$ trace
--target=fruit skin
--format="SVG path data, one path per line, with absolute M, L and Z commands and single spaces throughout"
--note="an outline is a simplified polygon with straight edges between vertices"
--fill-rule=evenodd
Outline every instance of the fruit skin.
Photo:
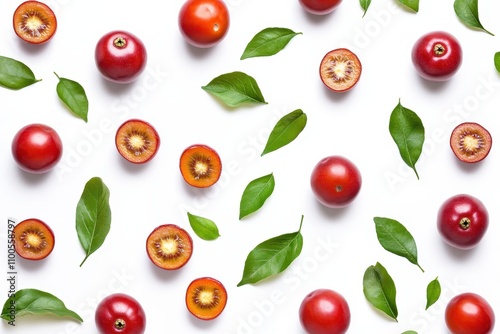
M 97 328 L 101 334 L 112 334 L 116 333 L 123 334 L 141 334 L 145 333 L 146 325 L 146 315 L 144 310 L 140 303 L 135 298 L 123 293 L 115 293 L 104 298 L 98 305 L 95 312 L 95 323 Z
M 217 279 L 210 277 L 201 277 L 192 281 L 189 285 L 186 291 L 185 301 L 188 311 L 197 318 L 203 320 L 212 320 L 218 317 L 223 311 L 227 303 L 227 291 L 222 283 Z M 200 307 L 193 299 L 195 296 L 196 290 L 201 287 L 202 287 L 210 293 L 212 298 L 214 293 L 216 294 L 217 304 L 211 308 L 209 307 Z
M 63 149 L 63 145 L 61 139 L 56 131 L 51 127 L 47 125 L 38 123 L 34 123 L 25 126 L 18 131 L 14 137 L 12 143 L 11 148 L 13 156 L 16 162 L 21 169 L 29 173 L 38 174 L 46 173 L 56 166 L 62 157 Z
M 222 172 L 222 163 L 220 157 L 216 151 L 208 145 L 200 144 L 194 144 L 187 147 L 181 154 L 179 166 L 181 174 L 186 182 L 190 185 L 197 188 L 206 188 L 211 186 L 218 181 Z M 209 175 L 206 177 L 201 177 L 193 175 L 191 171 L 193 160 L 198 161 L 209 170 L 205 172 Z
M 147 52 L 144 44 L 137 36 L 129 32 L 120 30 L 109 32 L 101 37 L 96 45 L 95 52 L 95 62 L 99 71 L 104 78 L 114 83 L 127 84 L 136 80 L 145 69 L 147 62 Z
M 143 164 L 150 161 L 154 157 L 155 157 L 159 149 L 160 143 L 160 138 L 158 133 L 154 127 L 148 122 L 138 119 L 131 119 L 124 122 L 118 129 L 115 136 L 115 146 L 122 157 L 128 161 L 135 164 Z M 148 139 L 148 149 L 143 151 L 137 155 L 132 152 L 133 148 L 130 151 L 124 141 L 128 134 L 128 131 L 142 131 Z
M 149 259 L 158 267 L 165 270 L 176 270 L 181 268 L 189 262 L 193 252 L 193 241 L 191 236 L 186 230 L 175 224 L 165 224 L 158 226 L 151 232 L 146 241 L 146 251 Z M 160 255 L 157 254 L 161 246 L 155 242 L 159 240 L 166 241 L 164 236 L 175 237 L 175 242 L 182 242 L 180 253 L 177 258 L 162 259 Z
M 453 152 L 460 161 L 468 163 L 476 163 L 486 158 L 491 150 L 492 142 L 491 133 L 478 123 L 472 122 L 465 122 L 456 126 L 452 132 L 450 138 L 450 145 Z M 464 136 L 472 136 L 480 143 L 472 143 L 472 144 L 481 144 L 481 149 L 477 151 L 464 149 L 461 147 Z
M 317 200 L 324 205 L 331 208 L 342 208 L 351 204 L 357 196 L 360 190 L 362 183 L 362 179 L 360 171 L 354 163 L 348 159 L 342 156 L 335 155 L 326 157 L 319 161 L 314 168 L 311 174 L 310 182 L 312 190 Z
M 321 80 L 326 87 L 332 91 L 339 93 L 347 92 L 353 88 L 359 81 L 362 71 L 362 65 L 357 55 L 348 49 L 344 48 L 340 48 L 329 51 L 325 55 L 320 62 L 319 72 Z M 342 70 L 342 73 L 338 73 L 331 67 L 335 64 L 340 61 L 344 64 L 336 69 Z
M 53 231 L 46 223 L 39 219 L 35 218 L 29 218 L 31 219 L 26 219 L 16 224 L 13 231 L 15 243 L 14 244 L 17 255 L 25 259 L 38 261 L 44 259 L 51 254 L 55 245 L 55 240 Z M 43 239 L 44 245 L 42 249 L 38 252 L 33 249 L 22 247 L 24 231 L 34 231 L 38 231 Z
M 342 2 L 342 0 L 298 0 L 303 9 L 312 14 L 319 15 L 325 15 L 330 13 L 334 11 Z
M 181 34 L 186 42 L 196 47 L 203 48 L 207 48 L 212 47 L 221 42 L 227 34 L 230 24 L 230 17 L 228 9 L 225 3 L 221 0 L 187 0 L 182 6 L 179 12 L 178 19 L 178 24 Z
M 452 35 L 443 31 L 433 31 L 422 36 L 416 41 L 412 49 L 411 54 L 412 62 L 418 74 L 425 79 L 432 81 L 441 82 L 449 80 L 458 71 L 461 66 L 462 60 L 462 49 L 458 40 Z
M 48 42 L 55 34 L 57 30 L 57 20 L 56 16 L 50 7 L 44 3 L 37 1 L 25 1 L 18 6 L 15 11 L 13 17 L 13 27 L 16 35 L 24 41 L 33 44 L 42 44 Z M 47 30 L 44 32 L 35 34 L 26 32 L 22 25 L 22 21 L 26 19 L 26 13 L 30 13 L 36 10 L 43 19 L 42 23 L 36 19 L 37 23 L 45 25 Z
M 349 305 L 345 298 L 337 292 L 329 289 L 318 289 L 309 293 L 302 301 L 299 310 L 299 318 L 302 326 L 308 334 L 341 334 L 346 333 L 349 327 L 351 318 Z
M 481 296 L 477 294 L 469 292 L 465 292 L 455 296 L 449 301 L 445 310 L 445 321 L 448 328 L 452 334 L 486 334 L 493 333 L 495 322 L 495 316 L 494 311 L 489 303 Z
M 437 217 L 437 224 L 438 230 L 441 236 L 446 243 L 458 249 L 467 250 L 476 247 L 482 239 L 486 232 L 489 224 L 489 215 L 487 210 L 483 203 L 475 197 L 465 194 L 459 194 L 449 198 L 440 206 Z

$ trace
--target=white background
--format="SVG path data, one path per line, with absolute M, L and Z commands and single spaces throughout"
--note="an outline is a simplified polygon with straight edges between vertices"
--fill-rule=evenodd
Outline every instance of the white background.
M 19 91 L 0 89 L 0 156 L 2 177 L 0 182 L 2 271 L 7 272 L 6 249 L 7 219 L 41 218 L 53 228 L 56 240 L 54 252 L 39 263 L 17 259 L 18 288 L 37 288 L 54 294 L 85 319 L 84 324 L 53 317 L 19 317 L 14 328 L 1 321 L 2 333 L 95 333 L 94 313 L 97 303 L 109 293 L 124 292 L 139 300 L 147 313 L 147 334 L 180 331 L 191 333 L 302 333 L 297 312 L 304 295 L 319 287 L 338 290 L 348 300 L 352 315 L 350 333 L 398 333 L 412 329 L 420 333 L 447 333 L 443 317 L 445 304 L 456 294 L 469 291 L 483 295 L 498 312 L 500 308 L 500 295 L 495 292 L 500 280 L 497 258 L 499 247 L 498 167 L 500 159 L 495 141 L 489 156 L 478 165 L 464 165 L 455 158 L 448 143 L 451 130 L 462 121 L 477 121 L 487 128 L 495 139 L 499 134 L 500 79 L 493 65 L 493 54 L 500 49 L 498 38 L 460 24 L 453 10 L 453 0 L 421 2 L 419 14 L 405 10 L 395 0 L 374 0 L 365 17 L 358 1 L 345 0 L 335 12 L 322 18 L 305 13 L 296 0 L 227 0 L 232 22 L 226 38 L 215 47 L 203 51 L 186 45 L 176 23 L 182 0 L 144 2 L 107 0 L 96 3 L 72 0 L 48 1 L 58 17 L 58 31 L 49 43 L 39 46 L 26 45 L 14 35 L 11 20 L 19 1 L 8 0 L 0 3 L 0 54 L 25 62 L 42 81 Z M 175 223 L 189 230 L 187 211 L 216 221 L 222 236 L 213 242 L 203 241 L 194 235 L 194 254 L 186 267 L 174 272 L 162 271 L 148 260 L 144 244 L 149 233 L 160 224 Z M 460 192 L 480 197 L 490 212 L 490 228 L 480 245 L 472 251 L 456 251 L 445 245 L 436 231 L 436 213 L 442 201 Z M 148 68 L 136 83 L 124 86 L 106 82 L 98 73 L 93 58 L 95 44 L 102 35 L 114 29 L 125 29 L 140 37 L 148 48 Z M 308 182 L 313 167 L 323 156 L 342 155 L 356 163 L 364 177 L 361 192 L 353 205 L 341 210 L 325 209 L 314 199 Z M 84 255 L 75 230 L 75 208 L 85 184 L 93 176 L 100 176 L 111 191 L 112 227 L 104 244 L 79 267 Z M 436 85 L 418 77 L 411 63 L 410 50 L 418 37 L 433 30 L 446 30 L 460 40 L 464 55 L 461 70 L 448 82 Z M 56 129 L 64 142 L 64 155 L 58 167 L 46 175 L 30 175 L 18 169 L 9 149 L 14 135 L 25 124 L 43 122 Z M 297 230 L 303 214 L 303 252 L 283 274 L 257 284 L 238 287 L 247 253 L 265 239 Z M 399 101 L 420 115 L 426 130 L 426 144 L 417 165 L 420 181 L 402 161 L 388 130 L 389 115 Z M 118 125 L 130 118 L 141 118 L 153 124 L 161 136 L 160 152 L 149 164 L 138 166 L 126 162 L 115 150 L 114 135 Z M 215 147 L 223 161 L 223 175 L 215 186 L 201 190 L 185 185 L 177 165 L 182 150 L 195 142 Z M 229 109 L 200 88 L 218 75 L 238 70 L 255 77 L 268 104 Z M 348 47 L 358 55 L 364 67 L 360 81 L 352 91 L 341 95 L 328 91 L 319 80 L 318 69 L 324 53 L 339 47 Z M 197 320 L 187 312 L 184 302 L 185 289 L 194 278 L 211 275 L 225 284 L 230 298 L 222 315 L 210 323 Z M 386 267 L 397 285 L 398 323 L 376 310 L 363 298 L 362 279 L 365 269 L 378 261 Z M 391 217 L 403 223 L 415 237 L 424 273 L 404 259 L 384 251 L 376 239 L 373 216 Z M 283 51 L 272 57 L 238 60 L 253 35 L 267 27 L 285 27 L 300 32 Z M 307 126 L 296 140 L 278 151 L 259 157 L 270 131 L 280 117 L 300 107 L 309 116 Z M 239 201 L 248 181 L 272 172 L 277 180 L 274 192 L 259 212 L 238 221 Z M 83 84 L 90 102 L 88 124 L 72 115 L 57 97 L 55 73 Z M 499 6 L 495 1 L 479 1 L 480 20 L 487 29 L 500 35 Z M 438 276 L 443 288 L 441 299 L 425 312 L 426 284 Z M 1 279 L 0 296 L 6 300 L 8 288 L 6 279 Z

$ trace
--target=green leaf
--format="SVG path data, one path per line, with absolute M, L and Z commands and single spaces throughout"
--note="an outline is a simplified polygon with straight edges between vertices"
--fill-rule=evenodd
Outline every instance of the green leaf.
M 437 277 L 429 283 L 427 287 L 427 297 L 426 310 L 436 302 L 439 298 L 441 294 L 441 286 L 439 281 Z
M 22 89 L 39 81 L 42 79 L 36 79 L 31 69 L 23 63 L 17 60 L 8 57 L 0 56 L 0 86 L 11 89 L 16 90 Z
M 248 58 L 256 57 L 271 56 L 276 54 L 280 51 L 284 49 L 291 39 L 300 34 L 303 34 L 300 32 L 294 32 L 293 30 L 286 28 L 265 28 L 256 34 L 247 45 L 240 59 L 241 60 Z
M 305 127 L 307 122 L 307 116 L 302 110 L 298 109 L 286 115 L 281 118 L 277 123 L 273 129 L 269 137 L 261 156 L 276 150 L 292 142 L 302 131 Z
M 421 154 L 425 138 L 425 130 L 421 120 L 417 114 L 411 110 L 403 107 L 399 101 L 398 104 L 391 113 L 389 127 L 389 131 L 399 150 L 401 157 L 406 164 L 413 169 L 418 179 L 420 179 L 415 166 Z
M 462 23 L 470 27 L 475 28 L 482 31 L 494 36 L 494 34 L 484 28 L 480 21 L 479 16 L 478 4 L 478 0 L 454 0 L 454 10 L 457 16 Z
M 285 234 L 269 239 L 257 245 L 248 255 L 245 262 L 243 276 L 237 287 L 247 284 L 256 283 L 268 277 L 281 273 L 300 255 L 303 245 L 303 238 L 301 232 L 303 215 L 297 232 Z
M 202 88 L 204 90 L 220 99 L 222 102 L 231 107 L 237 107 L 245 103 L 249 103 L 253 104 L 260 103 L 267 104 L 255 79 L 243 72 L 236 71 L 229 73 L 223 74 L 215 78 Z
M 192 214 L 188 212 L 188 219 L 191 226 L 196 235 L 202 239 L 207 240 L 215 240 L 220 236 L 218 228 L 216 224 L 212 220 Z
M 68 316 L 73 318 L 83 323 L 83 319 L 78 314 L 71 310 L 69 310 L 61 300 L 50 293 L 35 289 L 22 289 L 17 291 L 8 298 L 3 307 L 1 317 L 3 320 L 11 321 L 18 317 L 29 315 L 45 315 L 50 314 L 63 317 Z M 11 312 L 13 306 L 15 311 L 14 319 L 12 319 L 12 314 Z
M 275 180 L 272 173 L 253 180 L 247 185 L 243 192 L 240 202 L 240 209 L 239 218 L 240 220 L 245 217 L 261 208 L 265 202 L 270 196 L 273 193 L 275 185 Z
M 392 253 L 407 258 L 411 263 L 417 265 L 423 273 L 424 271 L 418 263 L 417 254 L 417 247 L 414 238 L 406 228 L 399 222 L 390 218 L 374 217 L 375 226 L 378 239 L 383 248 Z
M 363 281 L 363 292 L 366 298 L 371 305 L 388 315 L 390 317 L 397 321 L 398 311 L 396 301 L 396 288 L 393 280 L 387 271 L 378 261 L 375 266 L 369 266 L 364 274 Z
M 417 332 L 412 330 L 409 330 L 402 333 L 403 334 L 419 334 Z
M 500 73 L 500 52 L 496 52 L 494 55 L 494 64 L 497 71 L 498 72 Z
M 368 9 L 371 3 L 371 0 L 359 0 L 361 6 L 364 11 L 363 14 L 362 18 L 363 17 L 365 16 Z
M 111 221 L 111 212 L 109 204 L 110 193 L 108 188 L 99 177 L 92 177 L 86 184 L 76 209 L 76 228 L 81 245 L 85 251 L 86 255 L 80 266 L 82 266 L 86 259 L 103 244 L 110 229 Z
M 399 0 L 399 2 L 408 8 L 414 11 L 414 12 L 418 12 L 419 10 L 419 0 Z
M 82 119 L 86 122 L 88 121 L 88 113 L 89 105 L 87 97 L 84 89 L 78 82 L 65 78 L 59 77 L 54 71 L 54 74 L 58 77 L 59 81 L 56 88 L 57 93 L 59 97 L 70 110 L 78 117 Z

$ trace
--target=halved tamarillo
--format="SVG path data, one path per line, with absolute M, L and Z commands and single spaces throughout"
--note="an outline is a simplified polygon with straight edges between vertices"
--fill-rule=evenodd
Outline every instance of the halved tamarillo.
M 322 82 L 331 90 L 335 92 L 345 92 L 353 88 L 359 80 L 362 70 L 362 66 L 358 56 L 348 49 L 344 48 L 339 48 L 330 51 L 324 56 L 321 62 L 319 71 Z
M 188 311 L 197 318 L 204 320 L 211 320 L 219 316 L 225 308 L 227 301 L 227 292 L 223 284 L 217 279 L 210 277 L 202 277 L 194 280 L 190 283 L 186 291 L 186 295 L 185 300 Z
M 46 223 L 39 219 L 31 218 L 20 222 L 13 228 L 16 253 L 21 257 L 30 260 L 40 260 L 46 258 L 53 250 L 55 242 L 54 234 L 51 228 Z
M 214 149 L 206 145 L 198 144 L 187 147 L 182 153 L 180 159 L 180 170 L 183 177 L 186 182 L 193 187 L 204 188 L 211 186 L 217 182 L 220 177 L 222 170 L 222 165 L 220 157 Z
M 479 124 L 472 122 L 464 122 L 455 127 L 450 137 L 450 145 L 453 152 L 459 160 L 468 163 L 475 163 L 481 161 L 489 154 L 492 144 L 492 138 L 488 130 Z
M 137 119 L 130 119 L 122 124 L 118 129 L 116 133 L 115 140 L 116 147 L 121 156 L 130 162 L 137 164 L 142 164 L 151 160 L 156 154 L 159 148 L 160 142 L 160 138 L 157 131 L 152 125 L 145 121 Z
M 150 234 L 147 239 L 146 248 L 148 256 L 153 263 L 160 268 L 167 270 L 175 270 L 184 266 L 191 258 L 193 250 L 193 242 L 189 233 L 182 228 L 174 224 L 164 224 L 155 228 Z
M 50 40 L 54 35 L 57 29 L 57 20 L 55 15 L 51 8 L 44 3 L 37 1 L 25 1 L 17 7 L 13 15 L 13 25 L 16 35 L 23 40 L 32 44 L 41 44 Z

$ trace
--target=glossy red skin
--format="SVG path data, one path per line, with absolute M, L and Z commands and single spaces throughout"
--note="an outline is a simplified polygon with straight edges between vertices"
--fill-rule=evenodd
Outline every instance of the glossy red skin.
M 341 4 L 342 0 L 298 0 L 303 9 L 312 14 L 319 15 L 324 15 L 328 14 L 332 12 Z
M 465 194 L 461 194 L 450 197 L 442 204 L 438 211 L 437 224 L 438 230 L 444 241 L 453 247 L 464 250 L 470 249 L 476 247 L 486 233 L 489 223 L 489 215 L 487 210 L 483 203 L 478 199 L 472 196 Z M 471 221 L 468 229 L 463 229 L 460 224 L 461 219 L 467 218 Z
M 349 306 L 345 298 L 335 291 L 327 289 L 317 289 L 308 294 L 303 300 L 299 309 L 299 318 L 302 326 L 308 334 L 341 334 L 346 333 L 349 327 L 351 318 Z
M 144 44 L 138 37 L 131 33 L 124 31 L 112 31 L 101 37 L 98 42 L 95 49 L 95 59 L 96 65 L 99 71 L 104 78 L 112 82 L 124 84 L 130 83 L 136 80 L 145 69 L 147 62 L 147 52 Z M 121 47 L 115 45 L 114 41 L 121 36 L 126 42 L 125 46 Z
M 356 165 L 346 158 L 341 156 L 330 156 L 322 159 L 318 163 L 314 168 L 310 180 L 311 188 L 317 200 L 324 205 L 331 208 L 342 208 L 347 206 L 352 203 L 357 196 L 360 190 L 362 184 L 362 180 L 360 172 Z
M 128 295 L 121 293 L 117 293 L 105 297 L 98 305 L 95 312 L 95 323 L 97 328 L 101 334 L 141 334 L 145 333 L 146 325 L 146 316 L 144 310 L 138 301 L 134 298 Z M 116 327 L 115 322 L 119 319 L 124 320 L 125 326 L 121 329 Z
M 443 31 L 434 31 L 420 37 L 413 46 L 411 54 L 413 64 L 419 75 L 427 80 L 440 82 L 449 80 L 459 69 L 461 65 L 463 56 L 461 46 L 458 40 L 452 35 Z M 444 52 L 437 55 L 433 48 L 438 44 L 444 45 Z
M 11 147 L 13 156 L 16 162 L 21 169 L 29 173 L 38 174 L 46 173 L 56 166 L 62 157 L 63 147 L 61 139 L 56 131 L 51 127 L 44 124 L 37 123 L 24 126 L 16 134 L 13 139 Z
M 222 41 L 227 34 L 230 24 L 230 18 L 228 9 L 224 2 L 220 0 L 187 0 L 183 5 L 180 10 L 178 18 L 178 24 L 181 33 L 186 42 L 196 47 L 203 48 L 207 48 L 212 47 Z M 216 30 L 214 25 L 219 26 Z
M 445 321 L 448 328 L 452 334 L 489 334 L 493 332 L 495 321 L 495 314 L 490 304 L 480 295 L 473 293 L 462 293 L 452 298 L 447 305 L 445 312 Z

